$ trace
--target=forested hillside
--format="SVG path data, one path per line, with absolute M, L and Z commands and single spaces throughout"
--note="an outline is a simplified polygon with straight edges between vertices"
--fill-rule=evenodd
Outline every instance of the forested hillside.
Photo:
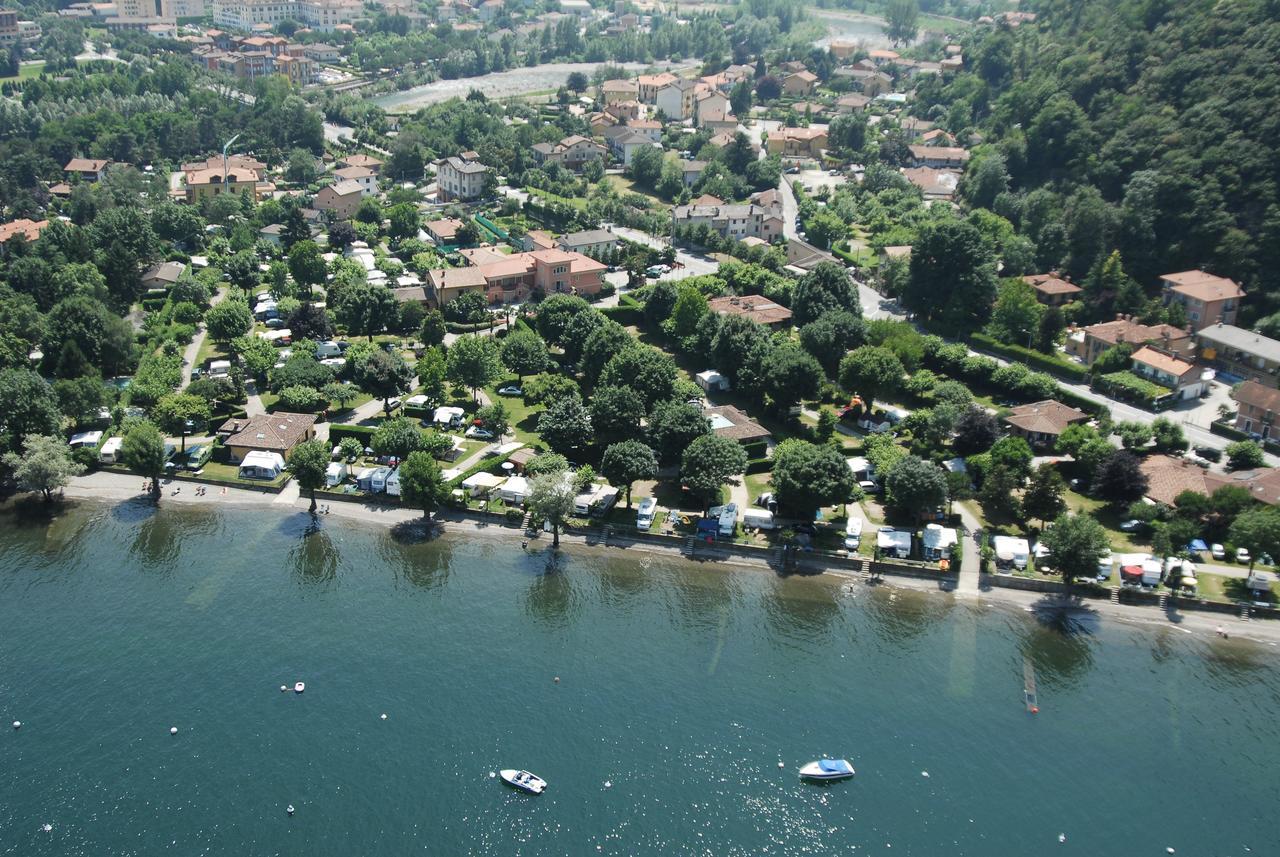
M 1159 274 L 1200 267 L 1240 281 L 1249 293 L 1242 321 L 1248 325 L 1270 315 L 1263 327 L 1280 328 L 1280 216 L 1277 194 L 1280 165 L 1274 149 L 1280 126 L 1280 1 L 1264 0 L 1036 0 L 1021 7 L 1038 14 L 1036 22 L 977 29 L 966 47 L 966 72 L 947 81 L 935 80 L 921 88 L 916 111 L 957 133 L 975 130 L 982 139 L 960 188 L 968 205 L 989 208 L 1013 222 L 1035 244 L 1038 267 L 1063 269 L 1079 281 L 1098 280 L 1103 259 L 1118 248 L 1126 271 L 1153 295 Z

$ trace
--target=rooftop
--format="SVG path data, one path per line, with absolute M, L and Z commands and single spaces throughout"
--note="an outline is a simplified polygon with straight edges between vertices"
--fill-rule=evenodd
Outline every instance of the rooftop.
M 1028 283 L 1037 291 L 1043 294 L 1048 295 L 1075 294 L 1084 291 L 1081 287 L 1070 282 L 1060 277 L 1056 271 L 1045 274 L 1035 274 L 1023 276 L 1023 280 Z
M 1207 302 L 1244 297 L 1244 291 L 1232 280 L 1214 275 L 1201 270 L 1195 270 L 1162 275 L 1161 279 L 1170 285 L 1170 290 L 1190 298 Z
M 1231 397 L 1238 402 L 1275 413 L 1280 413 L 1280 390 L 1268 387 L 1254 380 L 1247 380 L 1236 386 L 1231 392 Z
M 223 423 L 217 433 L 229 435 L 224 442 L 226 446 L 246 447 L 258 450 L 275 451 L 287 451 L 306 437 L 316 421 L 316 415 L 278 412 L 271 414 L 261 414 L 246 418 L 232 418 Z
M 713 298 L 708 303 L 710 310 L 723 315 L 737 315 L 747 317 L 765 325 L 770 325 L 789 321 L 793 315 L 790 310 L 760 295 L 738 295 Z
M 1148 480 L 1147 496 L 1156 502 L 1172 505 L 1178 494 L 1188 490 L 1208 496 L 1221 487 L 1232 484 L 1234 480 L 1228 476 L 1203 469 L 1186 460 L 1165 455 L 1152 455 L 1140 461 L 1140 468 Z
M 1055 435 L 1060 434 L 1072 423 L 1088 420 L 1088 415 L 1077 409 L 1053 400 L 1045 400 L 1039 402 L 1016 406 L 1005 419 L 1007 423 L 1030 433 Z
M 1196 334 L 1200 340 L 1238 350 L 1273 363 L 1280 363 L 1280 340 L 1272 339 L 1256 332 L 1231 325 L 1217 323 L 1201 330 Z
M 715 434 L 741 441 L 746 441 L 770 437 L 770 432 L 754 421 L 746 414 L 732 405 L 723 405 L 708 408 L 703 412 L 711 421 Z
M 1133 362 L 1148 366 L 1179 378 L 1196 368 L 1193 363 L 1149 346 L 1144 346 L 1132 355 Z

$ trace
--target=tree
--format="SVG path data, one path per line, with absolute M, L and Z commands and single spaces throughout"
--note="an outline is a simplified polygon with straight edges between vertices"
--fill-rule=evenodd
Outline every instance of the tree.
M 317 245 L 309 239 L 297 242 L 289 249 L 288 260 L 289 270 L 295 282 L 304 287 L 321 284 L 325 281 L 327 266 Z
M 612 442 L 636 437 L 640 430 L 640 423 L 645 415 L 644 402 L 635 391 L 627 387 L 599 387 L 592 394 L 589 407 L 594 431 L 597 437 L 606 442 Z
M 394 295 L 386 286 L 363 283 L 343 289 L 335 309 L 338 322 L 352 335 L 366 335 L 371 343 L 374 336 L 395 324 L 400 309 Z
M 553 533 L 553 549 L 558 549 L 561 524 L 572 515 L 576 493 L 573 481 L 564 470 L 544 473 L 533 477 L 530 482 L 527 505 L 533 517 L 551 524 Z
M 991 319 L 986 328 L 987 334 L 1004 343 L 1029 347 L 1039 327 L 1046 308 L 1038 301 L 1035 289 L 1022 278 L 1011 278 L 1003 281 L 999 287 L 998 294 L 991 313 Z
M 385 415 L 390 416 L 390 399 L 404 394 L 411 388 L 412 373 L 399 353 L 379 349 L 372 352 L 353 367 L 354 381 L 359 388 L 372 396 L 383 400 Z
M 566 87 L 572 92 L 577 93 L 581 93 L 585 91 L 589 84 L 588 77 L 582 72 L 576 71 L 570 73 L 566 80 Z
M 696 286 L 685 284 L 679 287 L 678 295 L 669 317 L 663 324 L 663 329 L 669 334 L 678 337 L 690 336 L 695 332 L 698 323 L 709 310 L 707 299 Z
M 52 386 L 63 414 L 78 425 L 97 418 L 100 410 L 109 402 L 108 389 L 99 376 L 93 375 L 55 381 Z
M 531 330 L 520 328 L 508 334 L 503 341 L 500 349 L 502 362 L 508 370 L 516 374 L 522 383 L 524 376 L 540 373 L 546 369 L 549 361 L 545 344 L 541 338 Z
M 349 403 L 357 398 L 357 390 L 353 385 L 336 381 L 326 385 L 319 392 L 324 401 L 337 403 L 339 412 L 347 410 Z
M 1265 464 L 1265 455 L 1263 449 L 1257 442 L 1250 440 L 1241 440 L 1227 445 L 1224 450 L 1228 458 L 1228 470 L 1242 470 L 1259 468 Z
M 437 346 L 443 343 L 447 330 L 442 312 L 435 309 L 427 309 L 420 326 L 419 337 L 426 346 Z
M 502 369 L 498 347 L 491 337 L 468 334 L 459 337 L 447 353 L 446 374 L 450 381 L 470 388 L 477 399 L 476 391 L 491 384 L 500 374 Z
M 324 441 L 314 439 L 298 443 L 290 453 L 288 459 L 288 469 L 293 475 L 301 490 L 307 492 L 310 498 L 309 510 L 314 516 L 317 506 L 316 491 L 326 484 L 327 470 L 330 460 L 330 449 Z
M 1121 438 L 1123 448 L 1129 450 L 1140 450 L 1146 447 L 1152 439 L 1152 428 L 1147 424 L 1134 421 L 1127 421 L 1116 424 L 1114 428 L 1115 433 Z
M 257 257 L 251 251 L 245 250 L 234 254 L 224 262 L 223 269 L 224 275 L 232 286 L 248 294 L 252 293 L 261 283 Z
M 308 184 L 316 179 L 317 173 L 316 164 L 314 155 L 306 149 L 296 148 L 291 151 L 285 171 L 285 177 L 287 181 L 297 184 Z
M 438 348 L 427 348 L 415 365 L 415 370 L 420 388 L 420 392 L 432 406 L 437 406 L 445 400 L 446 391 L 445 384 L 447 376 L 447 360 L 443 352 Z
M 852 498 L 856 482 L 841 450 L 831 445 L 817 445 L 791 438 L 779 444 L 775 450 L 772 483 L 776 491 L 780 505 L 806 521 L 812 520 L 815 512 L 821 507 L 844 504 Z
M 762 366 L 762 391 L 768 395 L 776 409 L 784 411 L 804 400 L 815 398 L 819 391 L 823 376 L 822 367 L 812 355 L 792 343 L 787 343 L 773 349 L 765 359 Z
M 599 378 L 600 386 L 627 387 L 635 391 L 643 401 L 646 409 L 652 408 L 657 402 L 670 398 L 673 392 L 677 375 L 675 363 L 669 355 L 650 347 L 637 344 L 633 344 L 610 358 Z
M 84 472 L 85 466 L 74 460 L 68 445 L 62 438 L 35 434 L 26 436 L 23 442 L 23 452 L 7 452 L 3 458 L 4 465 L 9 468 L 20 490 L 43 493 L 45 503 L 52 502 L 54 492 L 63 488 L 72 478 Z
M 322 393 L 314 387 L 302 385 L 292 385 L 278 390 L 278 404 L 286 410 L 301 413 L 314 412 L 322 406 Z M 327 400 L 323 400 L 326 405 Z
M 589 383 L 594 384 L 599 380 L 600 374 L 611 358 L 633 344 L 633 337 L 625 327 L 610 319 L 606 319 L 588 335 L 582 347 L 581 364 L 584 376 Z
M 328 243 L 330 248 L 336 252 L 342 252 L 359 238 L 354 226 L 348 221 L 342 221 L 332 225 L 328 232 Z
M 1062 574 L 1064 583 L 1070 586 L 1076 577 L 1095 577 L 1101 559 L 1110 549 L 1105 529 L 1093 518 L 1083 514 L 1064 514 L 1055 519 L 1053 526 L 1046 529 L 1041 537 L 1041 542 L 1049 551 L 1048 564 Z
M 937 465 L 914 456 L 906 456 L 893 465 L 884 478 L 884 485 L 888 502 L 898 509 L 911 514 L 917 521 L 924 514 L 945 506 L 947 499 L 947 483 L 944 471 Z
M 895 353 L 881 346 L 861 346 L 848 354 L 840 361 L 839 378 L 841 385 L 862 398 L 869 413 L 875 400 L 892 394 L 901 388 L 905 371 L 902 363 Z
M 581 390 L 577 382 L 571 378 L 561 374 L 542 374 L 531 378 L 524 385 L 525 399 L 528 404 L 540 404 L 548 406 L 555 402 L 565 398 L 581 399 Z
M 563 294 L 555 294 L 550 296 L 538 306 L 536 320 L 537 332 L 549 343 L 560 345 L 570 325 L 578 314 L 589 311 L 591 307 L 586 300 L 578 296 Z
M 205 325 L 209 336 L 217 343 L 225 345 L 237 337 L 247 334 L 253 328 L 253 315 L 247 304 L 241 300 L 226 300 L 211 308 L 205 315 Z
M 654 450 L 637 440 L 624 440 L 607 447 L 602 458 L 601 471 L 614 485 L 625 486 L 626 508 L 631 509 L 632 484 L 636 481 L 656 478 L 658 471 L 658 463 Z
M 59 434 L 62 420 L 57 397 L 52 387 L 34 371 L 22 368 L 0 369 L 0 452 L 16 451 L 27 435 L 46 435 L 51 436 Z
M 843 310 L 826 311 L 816 319 L 802 326 L 799 330 L 800 345 L 818 360 L 828 375 L 836 375 L 840 361 L 849 350 L 861 344 L 865 337 L 865 326 L 861 318 Z
M 1158 417 L 1150 426 L 1156 451 L 1164 453 L 1180 453 L 1186 450 L 1189 445 L 1182 427 L 1165 417 Z
M 1062 477 L 1052 464 L 1042 464 L 1033 474 L 1022 499 L 1023 512 L 1027 517 L 1040 520 L 1042 525 L 1068 511 L 1063 496 L 1067 487 Z
M 984 475 L 978 496 L 988 519 L 1001 518 L 1016 519 L 1022 516 L 1023 510 L 1016 492 L 1022 485 L 1022 479 L 1005 466 L 993 464 Z
M 1153 523 L 1152 549 L 1155 555 L 1165 557 L 1189 555 L 1189 544 L 1200 537 L 1201 527 L 1199 522 L 1182 517 L 1176 517 L 1166 522 Z
M 698 438 L 711 432 L 710 422 L 698 407 L 681 401 L 669 400 L 657 404 L 649 416 L 647 423 L 649 444 L 657 453 L 661 462 L 668 465 L 678 462 L 682 453 Z
M 752 103 L 752 86 L 750 82 L 743 80 L 735 84 L 730 92 L 730 108 L 733 115 L 745 118 L 748 114 Z
M 1034 455 L 1030 447 L 1022 437 L 1009 436 L 1001 439 L 992 446 L 990 452 L 993 467 L 1004 467 L 1017 477 L 1020 485 L 1031 474 L 1031 465 Z
M 835 242 L 849 234 L 849 224 L 829 209 L 823 208 L 808 217 L 805 222 L 806 238 L 817 247 L 828 250 Z M 836 263 L 821 263 L 834 265 Z
M 921 228 L 912 248 L 905 302 L 926 320 L 935 323 L 942 332 L 959 335 L 978 329 L 988 317 L 996 292 L 995 268 L 991 253 L 976 227 L 967 221 L 951 218 L 945 218 Z
M 1130 452 L 1123 450 L 1112 450 L 1098 465 L 1091 483 L 1092 490 L 1100 497 L 1118 503 L 1125 503 L 1136 500 L 1145 495 L 1148 485 L 1147 476 L 1142 472 L 1138 458 Z
M 413 238 L 417 236 L 420 228 L 420 216 L 416 204 L 406 202 L 392 206 L 387 212 L 389 220 L 388 235 L 394 239 Z
M 747 463 L 746 452 L 739 443 L 730 438 L 708 433 L 693 440 L 684 451 L 681 457 L 680 475 L 683 485 L 696 497 L 701 499 L 706 508 L 719 500 L 722 486 L 728 483 L 733 476 L 744 473 Z
M 384 421 L 374 432 L 370 444 L 377 455 L 390 457 L 399 462 L 407 458 L 411 453 L 421 450 L 423 445 L 423 434 L 415 420 L 405 417 L 399 417 Z
M 781 96 L 782 90 L 780 81 L 774 75 L 766 75 L 757 79 L 755 89 L 756 95 L 759 101 L 764 102 L 775 100 Z
M 164 466 L 167 460 L 164 438 L 155 425 L 146 421 L 138 421 L 129 428 L 123 437 L 120 456 L 126 467 L 150 481 L 150 493 L 154 502 L 158 503 L 161 495 L 159 480 L 164 471 Z
M 152 409 L 151 415 L 154 422 L 166 432 L 179 434 L 181 439 L 181 452 L 185 452 L 185 437 L 194 428 L 206 426 L 212 415 L 209 403 L 204 399 L 189 393 L 175 393 L 162 397 Z
M 861 307 L 857 290 L 848 274 L 842 266 L 833 262 L 821 262 L 802 277 L 794 288 L 791 305 L 794 323 L 798 326 L 805 325 L 818 319 L 826 313 L 832 311 L 844 311 L 856 317 L 861 316 Z
M 584 447 L 591 443 L 594 433 L 590 413 L 578 398 L 566 397 L 553 403 L 538 416 L 537 431 L 553 450 L 567 452 Z
M 1261 507 L 1241 513 L 1230 526 L 1229 540 L 1238 547 L 1247 548 L 1250 558 L 1249 565 L 1250 571 L 1259 557 L 1264 553 L 1273 557 L 1280 557 L 1280 510 L 1275 507 Z
M 444 479 L 439 465 L 429 452 L 417 451 L 410 453 L 398 469 L 403 502 L 422 509 L 424 519 L 428 519 L 431 512 L 439 508 L 449 497 L 449 488 Z
M 277 359 L 276 348 L 269 342 L 256 336 L 249 335 L 237 337 L 230 343 L 231 349 L 240 359 L 248 376 L 262 380 L 274 366 Z
M 959 455 L 966 456 L 984 452 L 991 448 L 999 436 L 999 427 L 995 417 L 979 406 L 973 405 L 966 409 L 956 421 L 954 428 L 953 450 Z
M 293 340 L 306 339 L 316 341 L 324 341 L 332 338 L 334 331 L 333 324 L 326 309 L 308 300 L 300 303 L 287 317 L 286 324 L 291 332 Z M 347 292 L 341 293 L 345 301 Z
M 631 176 L 637 185 L 651 190 L 655 189 L 661 176 L 664 160 L 661 148 L 645 146 L 637 150 L 633 156 L 631 164 L 629 168 Z
M 886 25 L 885 32 L 893 43 L 900 44 L 913 42 L 916 38 L 919 7 L 916 0 L 889 0 L 885 10 Z
M 489 430 L 498 438 L 503 437 L 509 429 L 510 419 L 510 412 L 505 403 L 500 400 L 477 409 L 475 418 L 481 426 Z

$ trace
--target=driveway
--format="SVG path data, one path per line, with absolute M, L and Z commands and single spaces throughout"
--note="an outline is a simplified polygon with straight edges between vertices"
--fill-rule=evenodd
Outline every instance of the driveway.
M 200 350 L 207 336 L 207 330 L 202 323 L 197 334 L 184 352 L 182 371 L 182 385 L 184 389 L 190 382 Z M 231 286 L 227 287 L 213 296 L 210 301 L 210 309 L 224 300 L 231 291 Z

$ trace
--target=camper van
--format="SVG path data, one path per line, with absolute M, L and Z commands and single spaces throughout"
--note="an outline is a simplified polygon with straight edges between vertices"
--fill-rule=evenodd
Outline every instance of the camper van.
M 641 502 L 637 514 L 636 525 L 636 529 L 642 531 L 648 531 L 652 526 L 657 508 L 657 502 L 655 498 L 651 497 L 646 497 Z
M 332 462 L 327 466 L 325 481 L 326 487 L 334 487 L 340 484 L 347 478 L 349 471 L 347 463 L 339 461 L 337 462 Z
M 845 530 L 844 547 L 850 551 L 855 551 L 859 549 L 864 522 L 861 518 L 850 517 L 847 522 Z
M 753 528 L 763 530 L 771 530 L 777 528 L 777 522 L 772 512 L 766 509 L 756 508 L 746 508 L 743 512 L 743 524 L 744 528 Z
M 102 446 L 99 452 L 99 459 L 101 463 L 108 464 L 113 464 L 118 461 L 123 440 L 122 437 L 116 436 L 108 439 Z
M 373 493 L 382 493 L 386 491 L 386 482 L 388 477 L 392 472 L 389 467 L 378 467 L 372 474 L 370 480 L 370 486 L 369 490 Z
M 713 518 L 718 520 L 717 532 L 720 537 L 732 537 L 735 531 L 737 520 L 737 506 L 733 502 L 722 506 L 714 507 L 709 510 L 708 518 Z
M 616 503 L 618 495 L 618 489 L 607 485 L 592 485 L 589 490 L 576 496 L 574 502 L 574 514 L 580 516 L 600 516 L 606 513 Z
M 328 340 L 316 342 L 315 352 L 316 359 L 336 358 L 341 357 L 342 351 L 336 341 Z
M 992 538 L 992 546 L 995 553 L 997 567 L 1007 568 L 1011 566 L 1021 570 L 1027 567 L 1030 548 L 1027 539 L 998 535 Z
M 389 473 L 385 480 L 385 493 L 389 496 L 399 497 L 401 494 L 400 471 L 398 469 Z
M 68 444 L 72 450 L 84 448 L 91 449 L 96 448 L 101 441 L 103 436 L 103 431 L 89 431 L 74 434 L 70 439 Z

